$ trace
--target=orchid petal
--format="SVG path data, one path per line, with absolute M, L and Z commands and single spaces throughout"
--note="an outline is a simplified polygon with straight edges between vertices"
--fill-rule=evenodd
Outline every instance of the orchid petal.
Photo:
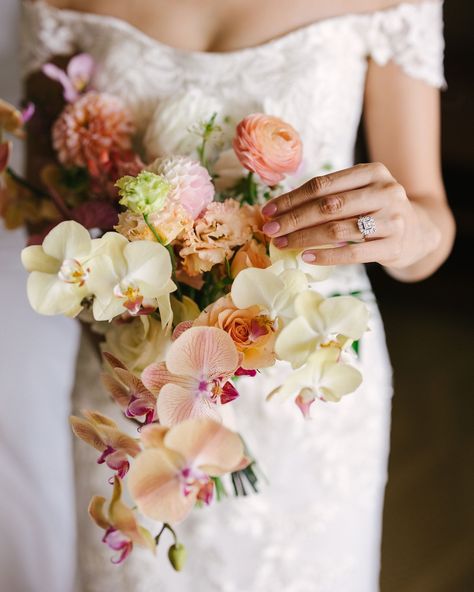
M 156 297 L 160 286 L 167 286 L 172 272 L 172 266 L 170 256 L 166 248 L 159 243 L 144 240 L 130 243 L 124 248 L 124 256 L 127 262 L 129 270 L 132 270 L 131 276 L 135 282 L 143 283 L 143 288 L 142 292 L 145 297 Z
M 107 446 L 97 428 L 88 421 L 84 419 L 74 416 L 70 416 L 70 423 L 73 431 L 76 436 L 99 451 L 105 450 Z
M 86 53 L 80 53 L 72 58 L 69 62 L 67 68 L 67 74 L 72 83 L 77 90 L 83 90 L 89 82 L 92 76 L 94 69 L 94 61 L 91 55 Z
M 105 530 L 111 527 L 109 520 L 105 517 L 104 506 L 107 500 L 102 496 L 94 495 L 89 503 L 88 512 L 93 521 L 101 528 Z
M 167 355 L 166 362 L 167 367 L 170 372 L 177 375 L 187 375 L 191 377 L 205 377 L 210 380 L 233 375 L 239 364 L 239 356 L 236 348 L 230 336 L 221 329 L 213 327 L 193 327 L 186 331 L 171 345 Z
M 79 259 L 85 257 L 90 253 L 92 244 L 89 232 L 81 225 L 74 221 L 66 221 L 60 223 L 51 230 L 45 238 L 43 242 L 43 248 L 46 254 L 61 261 L 68 259 Z
M 143 427 L 140 433 L 140 438 L 142 443 L 145 448 L 160 448 L 164 446 L 163 440 L 169 428 L 159 424 L 152 424 L 147 426 Z
M 146 388 L 155 395 L 158 395 L 162 387 L 169 382 L 175 382 L 175 377 L 168 371 L 165 362 L 161 362 L 159 363 L 153 363 L 145 368 L 141 375 L 141 379 Z M 186 380 L 184 384 L 188 384 Z
M 296 368 L 302 365 L 317 346 L 318 342 L 314 332 L 304 317 L 297 317 L 282 329 L 275 342 L 275 352 L 280 359 L 291 362 L 293 367 Z
M 241 271 L 234 280 L 231 291 L 231 297 L 236 307 L 243 309 L 258 305 L 265 309 L 267 312 L 271 312 L 273 308 L 274 296 L 284 289 L 283 282 L 271 271 L 267 269 L 248 268 Z
M 360 299 L 350 296 L 340 296 L 327 299 L 319 305 L 319 309 L 321 314 L 325 320 L 326 326 L 331 329 L 331 333 L 341 334 L 352 339 L 359 339 L 366 330 L 369 318 L 369 314 L 367 306 Z
M 88 295 L 88 291 L 86 287 L 75 284 L 68 284 L 60 280 L 54 275 L 37 271 L 33 271 L 30 275 L 27 282 L 27 293 L 30 304 L 35 311 L 44 315 L 58 315 L 62 314 L 73 317 L 77 315 L 82 309 L 81 301 Z
M 111 428 L 118 429 L 117 424 L 113 420 L 106 416 L 96 411 L 85 410 L 81 412 L 83 413 L 84 417 L 95 425 L 99 428 L 103 427 L 107 427 Z
M 221 420 L 216 408 L 216 404 L 211 402 L 206 396 L 197 396 L 194 390 L 183 388 L 175 384 L 169 383 L 164 386 L 161 390 L 157 400 L 156 410 L 159 420 L 162 425 L 169 426 L 179 423 L 189 418 L 210 417 L 217 421 Z
M 342 396 L 353 392 L 359 387 L 362 382 L 362 374 L 355 368 L 347 364 L 333 364 L 324 371 L 319 387 L 321 392 L 326 400 L 336 402 L 340 400 Z
M 33 245 L 23 249 L 21 253 L 21 260 L 24 267 L 28 272 L 38 271 L 44 273 L 53 274 L 57 273 L 60 267 L 60 262 L 55 258 L 45 253 L 42 246 L 38 245 Z
M 244 449 L 242 441 L 239 435 L 225 427 L 220 423 L 207 418 L 197 420 L 185 421 L 173 427 L 164 437 L 164 443 L 167 447 L 180 453 L 186 460 L 212 476 L 217 476 L 233 470 L 241 461 L 244 454 Z
M 182 488 L 179 478 L 179 472 L 184 462 L 182 458 L 180 463 L 175 452 L 166 449 L 148 448 L 137 456 L 128 474 L 128 488 L 131 496 L 137 505 L 141 513 L 153 519 L 163 522 L 177 523 L 183 520 L 190 512 L 195 502 L 197 491 L 193 490 L 186 496 L 182 493 Z
M 47 77 L 60 83 L 63 88 L 63 94 L 65 101 L 72 102 L 78 99 L 79 94 L 68 76 L 64 71 L 55 65 L 51 63 L 47 63 L 42 66 L 42 71 Z
M 127 407 L 129 403 L 130 397 L 129 391 L 114 377 L 106 373 L 101 373 L 101 381 L 104 387 L 118 405 L 123 408 Z

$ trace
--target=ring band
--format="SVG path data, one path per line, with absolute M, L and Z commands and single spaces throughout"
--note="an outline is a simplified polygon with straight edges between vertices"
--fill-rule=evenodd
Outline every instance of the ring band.
M 376 224 L 375 220 L 372 216 L 366 215 L 364 216 L 360 216 L 357 220 L 357 225 L 360 232 L 363 238 L 365 239 L 369 236 L 375 234 L 376 230 Z

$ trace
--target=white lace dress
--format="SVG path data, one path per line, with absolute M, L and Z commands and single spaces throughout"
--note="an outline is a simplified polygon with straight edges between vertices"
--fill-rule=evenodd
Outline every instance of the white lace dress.
M 108 549 L 100 542 L 101 532 L 87 520 L 86 506 L 93 493 L 110 493 L 105 467 L 95 465 L 95 454 L 83 443 L 76 444 L 79 571 L 81 592 L 161 592 L 194 590 L 200 592 L 372 592 L 378 589 L 381 518 L 389 446 L 391 374 L 380 317 L 363 266 L 340 267 L 331 278 L 315 287 L 326 294 L 360 291 L 371 308 L 371 331 L 361 340 L 360 361 L 365 379 L 361 388 L 338 404 L 318 404 L 313 421 L 303 421 L 296 406 L 265 402 L 264 397 L 289 369 L 278 365 L 255 379 L 242 378 L 239 388 L 241 396 L 235 405 L 236 422 L 269 480 L 259 495 L 229 500 L 197 511 L 178 530 L 182 542 L 188 547 L 190 558 L 183 573 L 174 573 L 166 562 L 166 544 L 155 557 L 138 548 L 122 567 L 111 566 Z M 402 5 L 375 13 L 342 16 L 318 22 L 256 47 L 224 53 L 209 53 L 179 50 L 158 42 L 119 19 L 52 8 L 41 2 L 24 4 L 23 39 L 25 75 L 37 69 L 54 54 L 65 54 L 80 50 L 92 53 L 98 64 L 95 87 L 119 95 L 132 110 L 142 134 L 161 99 L 199 90 L 241 116 L 256 110 L 280 116 L 301 132 L 305 150 L 305 168 L 301 178 L 289 180 L 292 185 L 323 170 L 328 165 L 337 170 L 352 165 L 355 138 L 361 112 L 368 57 L 383 65 L 392 58 L 410 75 L 438 87 L 443 85 L 442 5 L 438 0 Z M 87 342 L 82 341 L 73 406 L 95 408 L 117 417 L 116 411 L 98 384 L 99 363 Z

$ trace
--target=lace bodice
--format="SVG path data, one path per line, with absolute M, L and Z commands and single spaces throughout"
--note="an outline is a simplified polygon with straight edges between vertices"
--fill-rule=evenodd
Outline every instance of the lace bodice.
M 363 338 L 360 360 L 365 381 L 361 389 L 337 405 L 320 405 L 315 421 L 303 423 L 296 410 L 265 404 L 264 397 L 282 378 L 282 366 L 275 366 L 253 380 L 242 379 L 242 395 L 236 405 L 239 427 L 272 483 L 261 495 L 224 503 L 196 513 L 182 525 L 181 533 L 193 556 L 185 573 L 177 577 L 168 571 L 163 558 L 134 554 L 119 572 L 110 565 L 96 528 L 87 524 L 84 509 L 93 492 L 108 495 L 102 467 L 93 464 L 94 456 L 81 442 L 76 447 L 77 493 L 83 592 L 197 590 L 201 592 L 265 592 L 269 590 L 295 592 L 373 592 L 377 587 L 380 519 L 388 451 L 391 379 L 381 322 L 362 266 L 340 267 L 328 281 L 316 286 L 322 292 L 362 290 L 372 312 L 371 331 Z M 441 88 L 444 84 L 443 71 L 442 2 L 429 0 L 368 14 L 346 15 L 317 22 L 256 47 L 223 53 L 208 53 L 178 50 L 152 39 L 127 23 L 115 18 L 55 9 L 42 2 L 24 3 L 23 35 L 24 75 L 36 70 L 53 55 L 84 51 L 93 55 L 98 65 L 94 86 L 120 96 L 133 113 L 146 148 L 146 131 L 155 110 L 169 97 L 206 95 L 212 112 L 221 108 L 237 117 L 259 110 L 284 118 L 301 133 L 305 152 L 304 168 L 289 183 L 293 185 L 329 167 L 337 169 L 352 165 L 355 139 L 361 114 L 368 58 L 383 64 L 393 59 L 409 75 Z M 93 407 L 109 415 L 115 413 L 97 382 L 98 362 L 84 346 L 79 357 L 74 405 L 78 408 Z
M 56 9 L 43 2 L 25 3 L 22 46 L 24 74 L 38 68 L 53 55 L 82 51 L 90 52 L 99 64 L 95 85 L 123 98 L 134 113 L 139 129 L 143 131 L 160 99 L 192 89 L 201 89 L 223 101 L 227 109 L 233 104 L 237 115 L 244 115 L 253 110 L 262 110 L 288 120 L 303 136 L 306 158 L 305 176 L 313 175 L 326 165 L 336 169 L 352 165 L 354 143 L 361 112 L 366 69 L 369 56 L 381 65 L 393 59 L 410 75 L 436 86 L 444 85 L 443 71 L 442 2 L 428 0 L 419 4 L 404 3 L 390 9 L 373 13 L 340 16 L 316 22 L 258 46 L 230 52 L 214 53 L 180 50 L 158 42 L 127 23 L 113 17 Z

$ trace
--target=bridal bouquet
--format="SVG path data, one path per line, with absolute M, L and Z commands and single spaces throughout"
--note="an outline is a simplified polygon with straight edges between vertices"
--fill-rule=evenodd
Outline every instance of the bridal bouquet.
M 282 191 L 280 183 L 300 166 L 303 149 L 299 135 L 288 123 L 267 114 L 254 113 L 235 123 L 226 113 L 215 112 L 191 123 L 183 121 L 179 143 L 166 132 L 181 125 L 175 99 L 161 103 L 144 136 L 155 157 L 147 160 L 134 149 L 135 129 L 133 119 L 119 98 L 89 88 L 93 64 L 89 55 L 73 57 L 65 71 L 46 63 L 43 73 L 62 84 L 66 103 L 52 127 L 52 143 L 57 158 L 41 171 L 42 189 L 35 188 L 7 167 L 8 143 L 1 144 L 2 190 L 0 211 L 10 225 L 15 217 L 40 228 L 22 254 L 23 265 L 30 272 L 27 289 L 31 305 L 39 314 L 76 316 L 88 322 L 100 337 L 106 367 L 101 379 L 106 390 L 138 431 L 126 434 L 113 420 L 91 409 L 71 419 L 74 434 L 98 450 L 97 462 L 107 466 L 113 489 L 109 500 L 95 495 L 89 505 L 90 516 L 105 533 L 102 541 L 119 554 L 113 562 L 123 562 L 135 545 L 155 550 L 163 531 L 168 528 L 176 537 L 168 555 L 176 570 L 184 563 L 184 547 L 178 542 L 172 526 L 186 518 L 194 506 L 221 499 L 231 487 L 237 495 L 257 486 L 257 468 L 241 436 L 224 425 L 221 410 L 246 392 L 239 392 L 239 377 L 245 375 L 257 381 L 259 372 L 279 362 L 294 369 L 267 398 L 294 400 L 306 418 L 315 400 L 336 402 L 359 387 L 362 377 L 351 361 L 355 356 L 354 345 L 367 328 L 368 314 L 365 304 L 353 296 L 323 297 L 310 285 L 327 277 L 331 270 L 305 264 L 296 251 L 278 251 L 264 235 L 261 205 Z M 27 116 L 2 103 L 0 123 L 5 131 L 19 132 Z M 163 525 L 156 536 L 140 523 L 140 515 Z M 121 499 L 125 483 L 130 506 Z M 31 202 L 31 216 L 23 206 Z

